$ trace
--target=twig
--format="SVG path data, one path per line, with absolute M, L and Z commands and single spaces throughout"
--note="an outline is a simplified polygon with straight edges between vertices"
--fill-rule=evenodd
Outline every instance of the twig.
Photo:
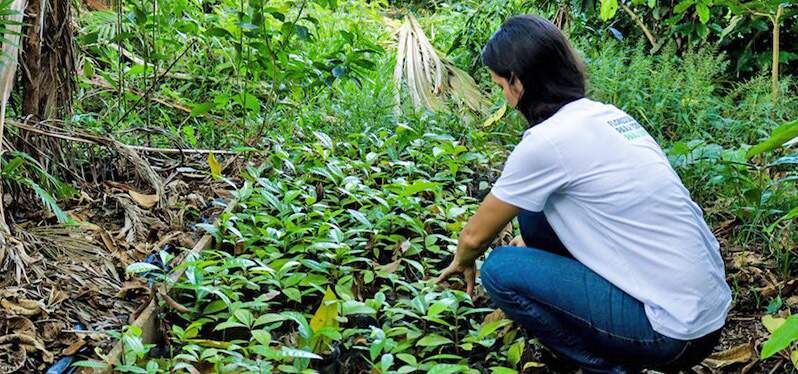
M 155 89 L 166 74 L 175 66 L 177 62 L 181 60 L 190 49 L 196 44 L 196 40 L 192 40 L 192 42 L 187 46 L 182 53 L 175 58 L 165 70 L 151 86 L 145 91 L 144 96 L 140 96 L 138 100 L 129 108 L 124 112 L 116 122 L 114 127 L 120 124 L 133 110 L 137 109 L 140 103 L 141 103 L 145 96 L 147 96 Z
M 644 33 L 646 37 L 651 44 L 654 49 L 657 45 L 656 39 L 648 28 L 643 22 L 638 15 L 637 15 L 625 4 L 621 0 L 617 3 L 619 3 L 623 9 L 632 19 Z
M 87 144 L 98 145 L 106 145 L 115 142 L 113 139 L 81 134 L 80 137 L 46 131 L 21 123 L 12 120 L 8 120 L 7 124 L 23 130 L 50 137 Z M 118 143 L 123 147 L 138 151 L 168 154 L 190 153 L 193 154 L 208 154 L 208 153 L 233 155 L 237 154 L 236 152 L 224 150 L 198 149 L 164 148 L 130 145 Z

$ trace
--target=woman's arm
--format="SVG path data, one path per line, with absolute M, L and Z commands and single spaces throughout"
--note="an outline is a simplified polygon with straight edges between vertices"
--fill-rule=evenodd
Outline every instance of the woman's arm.
M 474 287 L 476 271 L 475 262 L 484 252 L 496 236 L 518 213 L 519 209 L 498 199 L 489 193 L 474 215 L 469 220 L 459 236 L 457 251 L 452 262 L 441 274 L 437 280 L 438 284 L 458 273 L 463 273 L 467 287 L 467 291 L 471 296 Z

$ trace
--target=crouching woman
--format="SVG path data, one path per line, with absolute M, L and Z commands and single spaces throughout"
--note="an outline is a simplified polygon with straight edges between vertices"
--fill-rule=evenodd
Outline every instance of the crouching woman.
M 710 353 L 718 340 L 731 302 L 731 291 L 726 282 L 719 244 L 704 221 L 701 209 L 695 204 L 655 140 L 631 116 L 614 106 L 586 98 L 584 70 L 567 40 L 553 24 L 535 15 L 510 18 L 488 41 L 481 58 L 509 103 L 522 113 L 530 125 L 508 158 L 501 175 L 473 217 L 462 230 L 454 259 L 439 277 L 440 283 L 453 275 L 462 275 L 471 294 L 476 276 L 476 261 L 502 228 L 517 216 L 521 234 L 509 246 L 493 249 L 480 269 L 481 282 L 495 304 L 557 355 L 575 363 L 588 373 L 627 373 L 650 367 L 668 371 L 691 367 Z

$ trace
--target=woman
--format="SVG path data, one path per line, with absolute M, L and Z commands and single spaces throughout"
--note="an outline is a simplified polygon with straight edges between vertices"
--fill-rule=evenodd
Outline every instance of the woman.
M 460 235 L 454 259 L 437 280 L 441 282 L 458 273 L 464 277 L 469 294 L 473 291 L 476 273 L 475 262 L 503 227 L 517 215 L 521 233 L 508 247 L 495 248 L 481 267 L 480 278 L 491 299 L 509 316 L 556 353 L 592 373 L 624 373 L 646 368 L 677 370 L 695 365 L 711 352 L 717 342 L 732 300 L 717 242 L 704 220 L 700 208 L 694 203 L 657 143 L 635 120 L 616 107 L 586 99 L 583 69 L 566 39 L 554 25 L 539 16 L 525 16 L 509 19 L 486 44 L 481 58 L 502 90 L 507 101 L 524 115 L 531 125 L 507 160 L 501 176 Z

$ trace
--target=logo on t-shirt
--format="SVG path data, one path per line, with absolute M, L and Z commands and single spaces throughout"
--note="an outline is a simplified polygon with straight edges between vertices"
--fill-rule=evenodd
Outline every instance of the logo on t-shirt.
M 631 141 L 649 135 L 647 132 L 636 120 L 629 116 L 624 116 L 619 118 L 608 121 L 609 126 L 610 125 L 617 131 L 627 139 Z

